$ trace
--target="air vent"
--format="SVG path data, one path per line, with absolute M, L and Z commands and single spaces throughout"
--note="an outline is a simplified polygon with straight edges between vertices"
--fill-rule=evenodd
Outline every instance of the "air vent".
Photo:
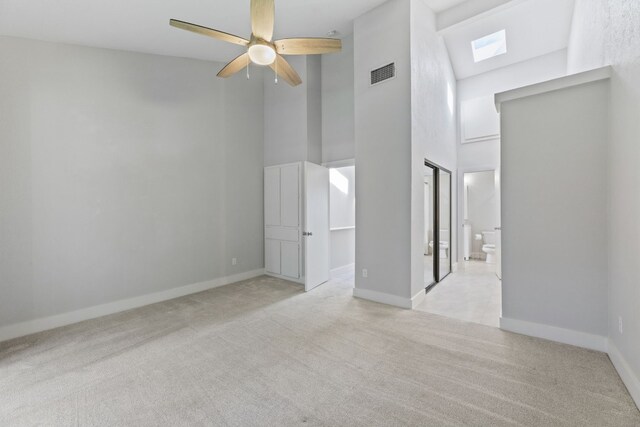
M 395 63 L 391 63 L 389 64 L 371 71 L 371 85 L 375 85 L 395 77 L 396 71 Z

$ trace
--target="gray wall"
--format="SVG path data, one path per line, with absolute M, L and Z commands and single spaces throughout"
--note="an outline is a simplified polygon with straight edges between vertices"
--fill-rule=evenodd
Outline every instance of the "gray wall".
M 607 196 L 607 155 L 608 81 L 602 81 L 504 102 L 501 111 L 502 153 L 502 194 L 503 318 L 520 320 L 603 336 L 607 334 L 606 300 L 607 296 L 607 238 L 606 234 L 607 208 L 605 201 Z
M 249 81 L 242 75 L 225 81 L 214 77 L 221 64 L 208 62 L 47 43 L 0 37 L 0 280 L 0 326 L 56 314 L 252 270 L 263 267 L 262 221 L 263 115 L 263 83 L 261 75 Z M 238 257 L 238 265 L 232 268 L 230 258 Z
M 298 73 L 303 83 L 293 88 L 281 80 L 275 85 L 273 71 L 265 67 L 264 76 L 264 166 L 270 166 L 308 160 L 319 165 L 322 161 L 322 118 L 321 59 L 316 56 L 288 56 L 287 60 Z
M 373 291 L 405 299 L 411 297 L 411 121 L 411 78 L 409 16 L 409 0 L 391 0 L 355 20 L 354 26 L 356 192 L 356 290 Z M 396 62 L 397 77 L 376 86 L 370 86 L 370 70 L 394 61 Z M 362 278 L 362 269 L 368 269 L 368 278 Z
M 608 152 L 609 172 L 608 202 L 609 210 L 607 233 L 609 243 L 608 258 L 609 305 L 608 314 L 610 349 L 617 348 L 635 377 L 635 387 L 626 381 L 637 402 L 640 402 L 640 278 L 640 271 L 637 267 L 640 242 L 640 169 L 637 164 L 640 157 L 640 60 L 640 2 L 633 0 L 577 0 L 569 48 L 569 71 L 574 72 L 610 64 L 615 69 L 611 80 L 610 145 Z M 619 330 L 619 317 L 623 322 L 623 331 Z
M 435 31 L 435 15 L 422 0 L 392 0 L 355 20 L 354 31 L 356 174 L 356 293 L 361 295 L 373 291 L 400 298 L 404 302 L 424 291 L 424 166 L 424 158 L 429 159 L 452 171 L 456 169 L 455 79 L 444 43 Z M 396 62 L 396 78 L 375 86 L 370 86 L 369 71 L 390 62 Z M 361 277 L 362 268 L 368 269 L 368 278 Z M 453 207 L 455 212 L 455 172 Z
M 329 162 L 355 158 L 354 87 L 354 48 L 353 35 L 343 38 L 343 50 L 339 53 L 322 56 L 322 156 L 323 162 Z

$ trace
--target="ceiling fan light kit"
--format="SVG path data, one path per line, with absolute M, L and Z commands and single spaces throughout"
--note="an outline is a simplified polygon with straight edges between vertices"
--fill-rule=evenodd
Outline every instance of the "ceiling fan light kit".
M 171 26 L 211 37 L 248 48 L 246 52 L 240 55 L 228 64 L 218 73 L 218 77 L 229 77 L 248 67 L 250 61 L 257 65 L 269 66 L 276 72 L 276 84 L 278 75 L 293 87 L 303 83 L 298 74 L 283 57 L 283 55 L 303 55 L 339 52 L 342 46 L 341 40 L 330 38 L 291 38 L 272 41 L 275 17 L 275 9 L 274 0 L 251 0 L 251 17 L 252 33 L 249 40 L 225 32 L 178 20 L 170 19 Z
M 276 58 L 276 53 L 274 49 L 270 46 L 266 44 L 257 43 L 252 45 L 248 47 L 248 54 L 251 61 L 255 64 L 265 66 L 273 64 Z

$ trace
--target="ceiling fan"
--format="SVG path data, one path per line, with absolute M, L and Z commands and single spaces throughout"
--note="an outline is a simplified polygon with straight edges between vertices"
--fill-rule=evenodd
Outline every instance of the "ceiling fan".
M 281 55 L 306 55 L 339 52 L 342 46 L 341 40 L 329 38 L 288 38 L 272 41 L 274 27 L 275 11 L 274 0 L 250 0 L 252 34 L 249 40 L 235 35 L 198 25 L 174 19 L 170 19 L 170 25 L 175 27 L 211 37 L 227 42 L 239 45 L 247 48 L 247 52 L 240 55 L 225 66 L 216 76 L 224 78 L 228 77 L 248 67 L 250 61 L 258 65 L 269 66 L 281 77 L 292 86 L 296 86 L 302 83 L 300 76 Z

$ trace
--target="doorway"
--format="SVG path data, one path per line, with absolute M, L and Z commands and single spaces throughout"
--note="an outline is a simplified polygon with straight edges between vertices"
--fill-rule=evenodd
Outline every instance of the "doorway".
M 456 271 L 429 293 L 424 302 L 415 309 L 465 321 L 498 327 L 501 310 L 501 284 L 499 279 L 500 239 L 500 194 L 499 171 L 491 169 L 458 170 L 458 232 L 458 246 L 460 250 Z
M 427 293 L 437 284 L 450 274 L 452 270 L 452 244 L 451 239 L 452 233 L 451 229 L 452 223 L 452 202 L 451 198 L 452 190 L 452 177 L 450 171 L 432 162 L 425 160 L 424 175 L 424 219 L 425 223 L 424 242 L 424 280 Z

